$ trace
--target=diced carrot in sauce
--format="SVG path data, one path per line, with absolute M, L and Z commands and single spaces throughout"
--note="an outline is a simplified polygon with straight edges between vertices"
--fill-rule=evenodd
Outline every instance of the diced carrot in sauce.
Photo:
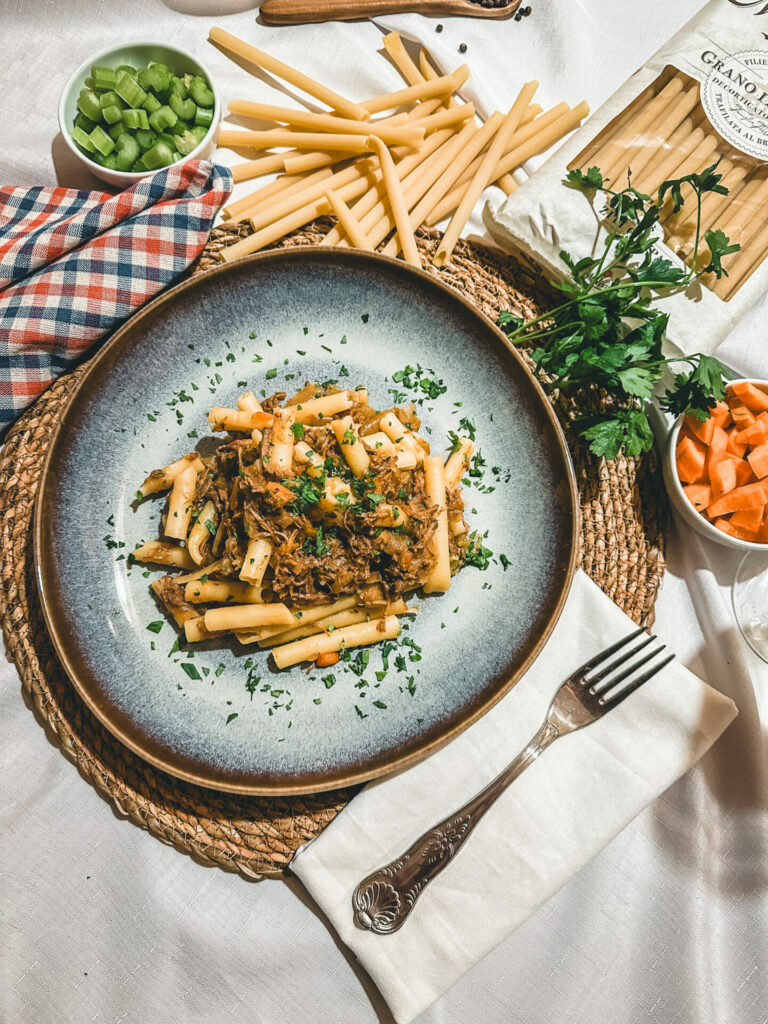
M 768 476 L 768 443 L 764 443 L 751 450 L 747 456 L 748 463 L 757 478 L 761 479 Z
M 721 498 L 709 505 L 707 510 L 711 518 L 716 518 L 737 511 L 763 506 L 768 502 L 768 484 L 764 481 L 759 481 L 734 488 L 734 489 Z
M 761 413 L 749 426 L 739 431 L 741 440 L 746 442 L 751 445 L 761 445 L 768 442 L 768 413 Z
M 678 474 L 683 483 L 706 483 L 706 463 L 707 447 L 694 438 L 686 435 L 677 447 L 676 457 Z
M 695 414 L 690 414 L 686 417 L 685 422 L 689 430 L 705 445 L 709 445 L 711 441 L 713 432 L 716 426 L 716 423 L 711 415 L 704 421 L 699 420 Z
M 754 542 L 757 538 L 756 532 L 748 531 L 736 526 L 728 518 L 722 517 L 715 520 L 714 525 L 716 528 L 729 535 L 744 540 Z
M 748 531 L 756 532 L 760 528 L 765 514 L 762 507 L 758 507 L 748 510 L 744 510 L 733 513 L 729 520 L 732 525 Z
M 733 395 L 729 395 L 728 401 L 732 417 L 737 428 L 741 430 L 753 423 L 756 417 L 744 404 L 738 396 Z
M 716 425 L 724 428 L 728 426 L 732 423 L 732 418 L 729 406 L 726 401 L 720 401 L 714 408 L 711 413 L 711 417 Z
M 730 390 L 734 393 L 747 408 L 754 413 L 768 412 L 768 393 L 750 382 L 736 382 L 729 386 Z
M 711 487 L 700 484 L 691 484 L 683 487 L 683 491 L 690 502 L 698 511 L 703 512 L 706 508 L 713 500 Z

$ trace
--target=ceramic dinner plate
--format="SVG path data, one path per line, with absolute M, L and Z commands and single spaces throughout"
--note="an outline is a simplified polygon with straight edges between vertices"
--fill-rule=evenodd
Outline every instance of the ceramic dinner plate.
M 291 249 L 260 255 L 186 281 L 158 298 L 118 331 L 83 374 L 50 448 L 39 493 L 35 534 L 38 577 L 46 620 L 59 656 L 80 694 L 102 723 L 135 752 L 173 775 L 210 787 L 250 793 L 307 792 L 369 779 L 418 760 L 476 720 L 504 694 L 536 656 L 561 611 L 574 570 L 577 520 L 573 475 L 561 432 L 542 392 L 499 331 L 452 289 L 401 262 L 349 250 Z M 466 492 L 467 519 L 494 554 L 486 571 L 468 566 L 455 577 L 448 594 L 416 599 L 419 611 L 384 664 L 378 647 L 332 669 L 273 671 L 266 651 L 218 641 L 188 649 L 156 603 L 148 586 L 162 571 L 130 563 L 129 552 L 142 541 L 157 537 L 163 494 L 135 503 L 136 490 L 148 472 L 195 448 L 206 455 L 217 443 L 206 422 L 211 405 L 233 406 L 244 389 L 269 393 L 331 378 L 349 386 L 365 384 L 377 409 L 421 398 L 422 430 L 436 452 L 447 452 L 449 431 L 465 432 L 471 420 L 485 465 Z M 438 397 L 410 389 L 397 371 L 420 365 Z

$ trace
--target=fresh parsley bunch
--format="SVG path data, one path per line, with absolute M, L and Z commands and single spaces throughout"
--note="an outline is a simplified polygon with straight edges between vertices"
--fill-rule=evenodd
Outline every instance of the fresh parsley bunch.
M 726 275 L 721 260 L 738 249 L 721 230 L 707 230 L 703 237 L 709 252 L 703 260 L 694 255 L 690 268 L 677 266 L 655 252 L 661 210 L 665 203 L 676 213 L 684 203 L 683 188 L 688 185 L 698 203 L 694 254 L 698 254 L 701 234 L 701 202 L 706 193 L 728 194 L 715 163 L 702 172 L 663 182 L 654 198 L 639 191 L 631 184 L 631 170 L 627 175 L 627 187 L 617 192 L 607 187 L 599 167 L 569 171 L 564 185 L 582 192 L 594 206 L 598 192 L 608 198 L 601 216 L 609 224 L 601 256 L 576 261 L 565 250 L 559 254 L 570 273 L 570 281 L 551 283 L 569 297 L 561 305 L 527 322 L 502 311 L 498 322 L 513 342 L 534 344 L 531 355 L 543 376 L 545 389 L 571 392 L 594 385 L 608 391 L 616 400 L 606 412 L 576 420 L 576 427 L 595 455 L 613 459 L 623 450 L 632 456 L 651 449 L 653 438 L 643 402 L 651 396 L 667 362 L 687 362 L 691 370 L 675 375 L 673 387 L 660 399 L 662 407 L 675 415 L 692 412 L 701 420 L 706 420 L 717 401 L 725 397 L 724 367 L 714 358 L 698 353 L 684 359 L 665 359 L 661 353 L 669 316 L 653 306 L 654 299 L 689 289 L 703 274 Z

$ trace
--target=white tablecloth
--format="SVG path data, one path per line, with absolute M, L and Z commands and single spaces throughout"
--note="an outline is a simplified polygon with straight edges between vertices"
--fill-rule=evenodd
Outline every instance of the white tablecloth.
M 735 558 L 683 528 L 670 531 L 667 574 L 657 606 L 656 630 L 691 668 L 735 700 L 741 714 L 706 758 L 633 823 L 529 921 L 420 1018 L 423 1023 L 501 1024 L 766 1024 L 768 1016 L 768 672 L 738 634 L 729 603 Z M 256 883 L 200 866 L 118 817 L 49 741 L 24 702 L 16 670 L 5 663 L 0 666 L 0 801 L 3 928 L 0 934 L 0 1020 L 21 1024 L 154 1024 L 190 1024 L 205 1020 L 243 1024 L 299 1024 L 389 1021 L 388 1012 L 293 884 Z M 220 0 L 103 0 L 98 5 L 79 0 L 0 0 L 2 34 L 0 183 L 93 186 L 74 166 L 55 130 L 56 95 L 70 70 L 91 52 L 125 37 L 168 38 L 202 53 L 228 96 L 242 90 L 242 73 L 205 42 L 209 24 L 220 23 L 358 98 L 399 86 L 398 74 L 373 54 L 379 45 L 380 29 L 367 22 L 277 30 L 254 26 L 254 12 Z M 409 15 L 396 23 L 438 43 L 445 61 L 464 39 L 480 98 L 507 104 L 518 80 L 540 77 L 549 100 L 582 98 L 596 104 L 700 6 L 698 1 L 569 0 L 568 4 L 532 0 L 533 15 L 523 23 L 451 21 L 439 37 L 432 22 Z M 765 350 L 746 329 L 726 344 L 734 367 L 766 364 Z M 275 94 L 258 86 L 259 98 Z

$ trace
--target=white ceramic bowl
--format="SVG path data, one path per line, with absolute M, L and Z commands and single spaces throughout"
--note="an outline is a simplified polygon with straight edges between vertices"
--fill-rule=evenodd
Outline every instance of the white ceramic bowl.
M 125 189 L 155 171 L 150 171 L 134 173 L 107 169 L 92 160 L 78 148 L 70 136 L 77 110 L 77 99 L 94 64 L 115 68 L 122 64 L 129 64 L 140 67 L 146 66 L 150 60 L 166 63 L 178 77 L 188 73 L 205 76 L 215 96 L 213 120 L 208 132 L 198 146 L 176 163 L 192 159 L 207 159 L 214 150 L 218 125 L 221 115 L 220 93 L 208 67 L 200 60 L 187 51 L 158 42 L 138 40 L 97 52 L 89 57 L 70 77 L 62 90 L 58 111 L 59 126 L 66 144 L 82 165 L 106 182 Z
M 663 471 L 666 488 L 673 505 L 684 521 L 701 535 L 734 550 L 768 552 L 768 544 L 747 541 L 731 536 L 716 528 L 695 509 L 685 495 L 682 484 L 677 473 L 675 456 L 678 437 L 684 419 L 681 415 L 674 424 L 669 434 L 663 461 Z M 768 380 L 748 378 L 729 381 L 729 385 L 746 379 L 768 393 Z

